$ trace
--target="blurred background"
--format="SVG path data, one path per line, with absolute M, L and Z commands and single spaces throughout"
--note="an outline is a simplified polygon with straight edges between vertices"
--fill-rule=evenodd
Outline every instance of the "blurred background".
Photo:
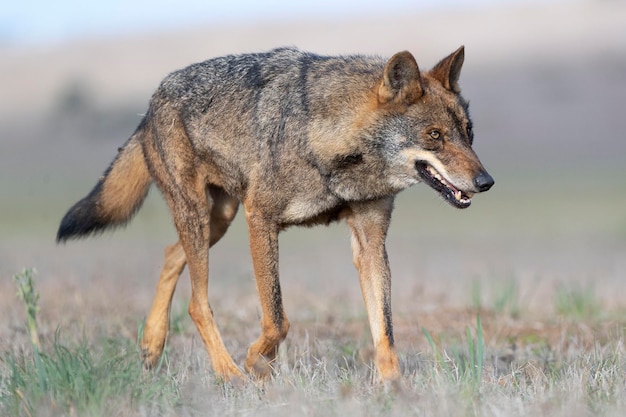
M 2 4 L 0 21 L 0 293 L 13 298 L 9 277 L 26 265 L 39 268 L 42 285 L 75 303 L 103 304 L 108 290 L 121 311 L 131 305 L 146 313 L 162 260 L 162 248 L 177 239 L 165 206 L 155 189 L 128 229 L 57 247 L 54 241 L 57 226 L 66 209 L 89 191 L 139 122 L 152 92 L 167 73 L 192 63 L 225 54 L 258 51 L 288 45 L 323 54 L 363 53 L 387 56 L 407 48 L 425 70 L 463 44 L 467 50 L 461 81 L 464 96 L 470 100 L 476 136 L 475 149 L 497 182 L 489 193 L 477 196 L 469 210 L 455 211 L 422 185 L 400 194 L 388 243 L 394 278 L 394 303 L 408 314 L 411 305 L 467 304 L 477 282 L 490 289 L 510 280 L 517 282 L 530 308 L 540 308 L 559 283 L 573 281 L 591 286 L 606 303 L 625 305 L 621 283 L 626 274 L 626 106 L 626 1 L 488 1 L 330 1 L 141 1 L 113 0 L 98 2 L 32 0 Z M 288 231 L 281 239 L 281 270 L 285 295 L 305 294 L 311 305 L 326 299 L 331 285 L 334 297 L 356 300 L 360 298 L 345 225 L 327 228 Z M 212 286 L 255 296 L 242 215 L 212 255 Z M 90 296 L 86 288 L 98 289 Z

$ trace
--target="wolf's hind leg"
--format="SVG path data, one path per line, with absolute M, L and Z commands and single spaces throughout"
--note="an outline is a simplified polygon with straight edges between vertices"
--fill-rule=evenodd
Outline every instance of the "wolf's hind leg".
M 149 315 L 145 325 L 141 344 L 144 364 L 149 369 L 156 365 L 162 353 L 169 328 L 169 320 L 172 298 L 179 278 L 187 263 L 184 251 L 179 241 L 165 249 L 165 262 L 160 277 L 155 298 Z M 210 247 L 218 242 L 224 235 L 237 212 L 239 201 L 235 198 L 230 196 L 220 188 L 211 186 L 209 192 L 213 202 L 210 221 Z
M 210 358 L 213 369 L 217 377 L 227 380 L 244 377 L 228 352 L 224 344 L 208 300 L 208 275 L 209 271 L 208 254 L 210 240 L 210 223 L 209 216 L 210 210 L 202 210 L 197 199 L 193 204 L 183 203 L 183 207 L 177 207 L 178 201 L 174 200 L 173 209 L 176 227 L 187 259 L 191 281 L 191 298 L 189 306 L 189 313 L 199 332 Z
M 157 292 L 153 302 L 151 310 L 144 327 L 142 342 L 141 343 L 144 366 L 150 368 L 156 366 L 164 347 L 166 337 L 169 327 L 169 317 L 172 299 L 177 282 L 186 264 L 186 259 L 184 251 L 179 241 L 165 249 L 165 261 L 162 269 L 157 287 Z

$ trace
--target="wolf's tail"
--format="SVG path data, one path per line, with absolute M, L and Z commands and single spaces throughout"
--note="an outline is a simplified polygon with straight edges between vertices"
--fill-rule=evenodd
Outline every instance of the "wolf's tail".
M 145 161 L 139 138 L 143 130 L 141 126 L 137 131 L 125 144 L 109 167 L 89 194 L 71 207 L 62 219 L 57 235 L 57 242 L 64 242 L 69 239 L 78 238 L 101 232 L 108 228 L 123 225 L 139 210 L 147 194 L 152 180 Z

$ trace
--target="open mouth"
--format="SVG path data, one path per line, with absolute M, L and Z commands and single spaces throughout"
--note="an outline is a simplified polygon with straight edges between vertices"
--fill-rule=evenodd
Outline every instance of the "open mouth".
M 434 168 L 425 162 L 419 161 L 415 165 L 417 171 L 421 179 L 441 195 L 444 200 L 454 207 L 462 209 L 470 206 L 471 202 L 471 196 L 456 188 L 451 184 Z

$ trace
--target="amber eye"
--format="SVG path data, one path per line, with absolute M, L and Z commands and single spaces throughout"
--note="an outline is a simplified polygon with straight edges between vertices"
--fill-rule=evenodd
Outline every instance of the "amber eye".
M 439 140 L 441 139 L 441 135 L 440 131 L 436 130 L 431 130 L 429 134 L 431 138 L 435 140 Z

